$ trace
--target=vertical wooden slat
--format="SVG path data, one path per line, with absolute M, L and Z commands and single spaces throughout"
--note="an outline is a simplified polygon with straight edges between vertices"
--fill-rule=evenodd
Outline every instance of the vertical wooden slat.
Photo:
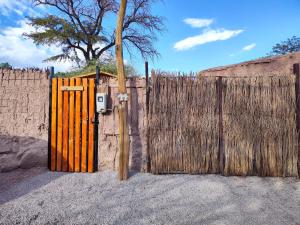
M 80 172 L 80 133 L 80 126 L 81 120 L 80 122 L 81 104 L 81 91 L 76 91 L 76 96 L 75 115 L 75 172 Z M 77 86 L 81 85 L 81 78 L 76 78 L 76 86 Z
M 88 112 L 88 82 L 87 78 L 83 78 L 85 79 L 82 79 L 84 89 L 82 95 L 83 95 L 82 98 L 82 149 L 81 156 L 82 154 L 81 165 L 81 170 L 82 172 L 86 172 L 87 170 L 87 130 Z
M 48 113 L 48 123 L 49 127 L 48 132 L 48 168 L 50 171 L 52 167 L 56 168 L 55 167 L 55 165 L 53 167 L 52 159 L 52 149 L 51 145 L 52 143 L 51 139 L 52 133 L 52 98 L 52 86 L 53 88 L 52 81 L 53 81 L 52 79 L 54 76 L 54 67 L 51 67 L 50 71 L 49 80 L 49 96 Z
M 96 67 L 96 76 L 94 88 L 94 150 L 93 148 L 94 155 L 93 159 L 94 157 L 93 164 L 94 172 L 98 170 L 98 139 L 99 133 L 98 134 L 99 125 L 98 127 L 99 121 L 99 114 L 97 111 L 96 102 L 96 98 L 97 88 L 99 84 L 100 80 L 100 69 L 97 65 Z
M 293 67 L 293 73 L 294 73 L 296 77 L 295 81 L 296 107 L 296 127 L 298 135 L 298 158 L 297 163 L 298 171 L 298 175 L 300 178 L 300 64 L 294 64 Z
M 223 92 L 222 88 L 223 86 L 222 81 L 222 77 L 218 77 L 217 84 L 217 99 L 219 118 L 219 162 L 220 162 L 218 171 L 219 170 L 222 174 L 224 174 L 225 158 L 224 142 L 223 127 L 223 115 L 222 100 Z
M 57 89 L 58 93 L 57 108 L 58 108 L 57 113 L 57 167 L 57 171 L 61 171 L 62 165 L 62 130 L 63 118 L 62 111 L 63 113 L 62 106 L 63 108 L 62 93 L 61 88 L 63 80 L 60 77 L 58 80 L 58 85 Z
M 147 140 L 146 151 L 146 160 L 145 171 L 149 173 L 151 170 L 150 156 L 149 149 L 150 148 L 149 143 L 149 128 L 148 130 L 149 124 L 149 97 L 150 93 L 149 84 L 149 70 L 148 63 L 146 60 L 145 64 L 145 68 L 146 86 L 146 111 L 147 123 L 146 136 Z
M 68 128 L 69 122 L 69 93 L 68 91 L 64 91 L 63 94 L 63 171 L 68 171 L 68 153 L 69 131 L 69 126 Z M 64 86 L 69 86 L 69 79 L 65 78 L 67 79 L 64 79 Z
M 52 81 L 52 97 L 51 116 L 51 170 L 54 171 L 55 171 L 56 167 L 56 155 L 57 147 L 56 143 L 57 131 L 56 127 L 57 123 L 56 124 L 57 114 L 57 78 L 53 78 Z
M 94 97 L 95 99 L 94 92 L 94 87 L 95 83 L 94 79 L 89 79 L 89 120 L 89 124 L 88 143 L 88 172 L 93 172 L 94 168 L 93 169 L 94 151 L 94 127 L 93 123 L 94 115 Z
M 74 95 L 75 95 L 74 91 L 71 91 L 70 94 L 70 102 L 69 119 L 69 159 L 68 163 L 69 167 L 69 171 L 72 172 L 74 171 Z M 74 86 L 75 82 L 74 78 L 70 79 L 70 86 Z

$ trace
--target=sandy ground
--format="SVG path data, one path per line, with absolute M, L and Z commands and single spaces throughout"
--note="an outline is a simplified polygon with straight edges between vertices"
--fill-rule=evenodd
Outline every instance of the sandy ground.
M 236 177 L 225 177 L 214 175 L 170 175 L 158 176 L 140 173 L 132 174 L 130 179 L 126 182 L 119 182 L 115 172 L 108 171 L 92 174 L 52 173 L 44 169 L 35 168 L 30 170 L 19 170 L 12 172 L 0 174 L 0 224 L 112 224 L 119 225 L 126 224 L 130 225 L 141 224 L 237 224 L 300 224 L 300 181 L 292 178 L 268 178 L 250 177 L 246 178 Z

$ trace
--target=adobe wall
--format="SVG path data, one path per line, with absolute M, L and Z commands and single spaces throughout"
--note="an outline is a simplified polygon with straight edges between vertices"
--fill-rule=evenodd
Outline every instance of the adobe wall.
M 141 171 L 143 168 L 146 156 L 146 124 L 147 120 L 146 115 L 146 83 L 144 78 L 131 78 L 127 80 L 126 87 L 129 95 L 128 110 L 128 118 L 130 142 L 130 156 L 129 165 L 131 169 Z M 118 169 L 118 153 L 119 155 L 118 146 L 118 112 L 117 107 L 118 103 L 117 94 L 118 92 L 117 79 L 109 79 L 108 81 L 101 84 L 101 88 L 108 90 L 109 97 L 108 108 L 111 110 L 107 113 L 99 116 L 99 148 L 98 146 L 99 154 L 99 170 L 108 169 Z
M 27 168 L 35 166 L 47 166 L 48 142 L 48 122 L 49 88 L 49 82 L 46 71 L 22 70 L 0 70 L 0 172 L 9 171 L 18 168 Z M 142 162 L 145 157 L 146 135 L 146 122 L 145 103 L 146 87 L 145 80 L 141 78 L 130 78 L 126 84 L 129 95 L 128 120 L 130 133 L 130 168 L 136 170 L 142 170 Z M 100 84 L 100 88 L 104 88 L 108 90 L 109 97 L 108 106 L 111 111 L 103 115 L 99 115 L 99 145 L 98 149 L 99 161 L 99 170 L 114 169 L 118 169 L 118 117 L 117 106 L 118 102 L 116 96 L 118 88 L 116 79 L 108 79 Z
M 19 167 L 24 168 L 35 166 L 46 166 L 47 160 L 48 115 L 48 86 L 47 71 L 35 70 L 13 70 L 1 69 L 0 72 L 0 172 L 14 169 Z
M 300 53 L 296 52 L 282 56 L 271 57 L 262 59 L 255 60 L 227 66 L 223 66 L 204 70 L 199 73 L 200 76 L 256 76 L 272 74 L 273 75 L 288 75 L 293 73 L 293 64 L 300 63 Z

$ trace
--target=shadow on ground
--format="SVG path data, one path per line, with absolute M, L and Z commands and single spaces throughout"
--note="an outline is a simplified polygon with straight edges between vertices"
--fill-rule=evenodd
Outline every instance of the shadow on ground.
M 51 172 L 46 168 L 42 167 L 36 167 L 38 168 L 24 169 L 18 169 L 10 172 L 0 173 L 0 205 L 2 204 L 18 198 L 29 193 L 33 192 L 38 189 L 50 183 L 54 180 L 66 174 L 67 173 L 63 173 Z

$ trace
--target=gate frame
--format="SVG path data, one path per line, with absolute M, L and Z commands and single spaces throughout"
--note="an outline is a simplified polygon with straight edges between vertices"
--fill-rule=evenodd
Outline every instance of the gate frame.
M 98 171 L 98 146 L 99 140 L 98 135 L 99 113 L 97 112 L 96 103 L 96 98 L 97 88 L 99 84 L 100 78 L 100 69 L 97 65 L 96 68 L 96 73 L 94 89 L 94 119 L 92 122 L 94 126 L 94 139 L 93 150 L 94 154 L 93 167 L 93 171 L 91 172 L 94 172 Z M 48 168 L 51 172 L 51 140 L 52 142 L 51 137 L 52 129 L 51 131 L 52 117 L 51 113 L 52 109 L 52 80 L 54 77 L 54 66 L 50 67 L 50 73 L 48 78 L 49 80 L 49 90 L 48 119 Z

